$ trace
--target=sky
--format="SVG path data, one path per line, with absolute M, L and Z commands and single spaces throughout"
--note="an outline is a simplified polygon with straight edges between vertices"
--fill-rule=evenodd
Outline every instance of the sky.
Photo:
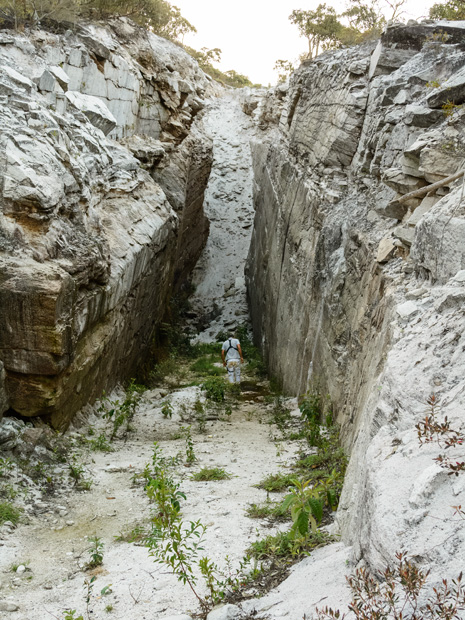
M 242 74 L 247 75 L 252 82 L 267 85 L 276 83 L 277 73 L 272 69 L 277 59 L 296 61 L 301 54 L 307 51 L 306 39 L 300 37 L 296 27 L 290 23 L 288 17 L 294 9 L 315 9 L 322 1 L 342 12 L 346 5 L 345 0 L 228 0 L 170 0 L 171 4 L 180 8 L 182 15 L 190 21 L 197 29 L 197 34 L 185 35 L 184 43 L 197 49 L 204 47 L 210 49 L 219 47 L 222 51 L 222 62 L 216 66 L 224 71 L 233 69 Z M 426 17 L 430 6 L 439 0 L 406 0 L 404 19 Z

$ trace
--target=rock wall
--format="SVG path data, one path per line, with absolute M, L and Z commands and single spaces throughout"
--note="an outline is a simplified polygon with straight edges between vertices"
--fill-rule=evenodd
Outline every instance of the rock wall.
M 463 523 L 450 519 L 464 487 L 433 461 L 440 448 L 419 445 L 415 426 L 428 412 L 426 400 L 432 391 L 440 401 L 440 420 L 446 415 L 458 429 L 463 423 L 464 398 L 463 351 L 464 245 L 463 241 L 464 211 L 462 179 L 451 181 L 414 199 L 402 196 L 452 175 L 464 168 L 465 116 L 459 105 L 465 100 L 463 29 L 461 23 L 428 23 L 390 26 L 378 44 L 327 53 L 301 66 L 287 87 L 280 87 L 257 104 L 244 106 L 262 130 L 262 136 L 253 143 L 256 217 L 247 267 L 247 283 L 255 336 L 273 373 L 279 377 L 288 393 L 302 394 L 309 388 L 329 395 L 351 459 L 337 518 L 344 541 L 352 546 L 352 562 L 363 560 L 380 569 L 402 549 L 408 549 L 423 567 L 432 569 L 434 578 L 455 575 L 463 559 Z
M 162 318 L 170 295 L 190 273 L 206 241 L 209 224 L 202 212 L 203 195 L 211 167 L 211 141 L 203 131 L 200 111 L 206 103 L 200 96 L 212 96 L 218 92 L 192 59 L 177 46 L 131 25 L 127 20 L 117 20 L 109 29 L 91 25 L 60 35 L 37 30 L 25 36 L 0 33 L 0 165 L 1 173 L 0 254 L 2 285 L 0 289 L 0 358 L 5 366 L 7 402 L 0 388 L 0 410 L 8 407 L 25 416 L 47 416 L 56 428 L 66 427 L 75 411 L 133 372 L 151 338 L 155 326 Z

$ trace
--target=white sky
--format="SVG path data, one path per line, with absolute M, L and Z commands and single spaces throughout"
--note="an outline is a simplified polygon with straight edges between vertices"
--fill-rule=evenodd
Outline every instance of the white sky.
M 299 55 L 307 50 L 306 40 L 298 35 L 297 28 L 289 22 L 288 17 L 294 9 L 315 9 L 323 0 L 228 0 L 170 0 L 172 4 L 179 7 L 182 13 L 197 29 L 197 34 L 185 36 L 184 43 L 198 49 L 205 47 L 210 49 L 217 47 L 222 50 L 222 62 L 217 66 L 224 71 L 232 69 L 249 77 L 252 82 L 266 85 L 275 83 L 277 75 L 273 68 L 276 60 L 281 59 L 295 61 Z M 406 0 L 404 19 L 426 17 L 430 6 L 439 0 Z M 334 6 L 341 13 L 346 5 L 345 0 L 326 0 L 326 4 Z

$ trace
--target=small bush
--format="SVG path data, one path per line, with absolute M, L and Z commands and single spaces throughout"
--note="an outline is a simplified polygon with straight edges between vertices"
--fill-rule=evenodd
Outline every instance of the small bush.
M 195 481 L 208 481 L 230 479 L 231 475 L 227 473 L 224 469 L 217 467 L 213 468 L 204 468 L 199 471 L 191 476 L 191 479 Z
M 217 377 L 213 377 L 208 379 L 202 384 L 202 388 L 206 393 L 206 398 L 214 402 L 223 402 L 225 399 L 225 384 L 222 378 Z
M 264 489 L 269 492 L 281 492 L 287 490 L 292 481 L 295 477 L 295 474 L 289 473 L 290 474 L 279 473 L 277 474 L 272 474 L 263 479 L 256 487 Z
M 307 537 L 297 538 L 290 532 L 280 532 L 275 535 L 271 535 L 254 542 L 247 551 L 250 556 L 259 560 L 281 561 L 284 559 L 293 562 L 309 554 L 310 551 L 320 546 L 326 545 L 331 541 L 331 537 L 326 532 L 318 531 L 315 533 L 310 533 Z
M 9 521 L 15 525 L 19 522 L 20 517 L 21 513 L 21 509 L 16 507 L 12 504 L 8 502 L 0 502 L 0 525 L 8 521 Z

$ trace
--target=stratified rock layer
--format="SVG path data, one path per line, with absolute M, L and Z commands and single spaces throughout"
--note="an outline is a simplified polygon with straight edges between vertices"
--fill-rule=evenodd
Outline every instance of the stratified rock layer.
M 447 414 L 453 426 L 461 427 L 465 402 L 463 312 L 465 255 L 463 238 L 465 222 L 462 179 L 447 182 L 447 177 L 465 168 L 465 118 L 459 85 L 465 62 L 462 22 L 389 27 L 380 43 L 328 53 L 302 65 L 291 80 L 286 98 L 281 89 L 269 94 L 257 105 L 243 107 L 254 116 L 263 136 L 253 144 L 256 218 L 247 268 L 247 284 L 255 334 L 273 374 L 279 377 L 287 391 L 301 395 L 308 389 L 328 394 L 351 459 L 337 518 L 344 540 L 353 546 L 352 559 L 355 564 L 362 558 L 378 570 L 394 559 L 396 550 L 408 549 L 424 567 L 433 569 L 433 578 L 456 575 L 464 560 L 464 534 L 460 522 L 451 520 L 454 505 L 460 504 L 464 486 L 432 461 L 440 449 L 419 445 L 415 425 L 427 415 L 426 397 L 434 391 L 441 403 L 440 420 Z M 405 194 L 444 179 L 444 185 L 433 192 L 400 201 Z M 450 85 L 451 102 L 444 111 L 440 108 L 442 84 Z
M 217 92 L 195 62 L 178 47 L 119 19 L 108 29 L 90 25 L 62 36 L 36 31 L 29 37 L 0 34 L 0 107 L 1 215 L 0 257 L 2 280 L 0 291 L 0 356 L 5 369 L 6 393 L 0 390 L 0 411 L 8 407 L 25 416 L 47 415 L 55 427 L 65 426 L 76 410 L 133 372 L 149 343 L 156 324 L 162 320 L 170 294 L 190 275 L 208 236 L 208 222 L 203 213 L 203 195 L 211 167 L 211 140 L 204 135 L 201 120 L 193 120 L 205 104 L 201 97 Z M 125 135 L 123 144 L 114 140 Z

